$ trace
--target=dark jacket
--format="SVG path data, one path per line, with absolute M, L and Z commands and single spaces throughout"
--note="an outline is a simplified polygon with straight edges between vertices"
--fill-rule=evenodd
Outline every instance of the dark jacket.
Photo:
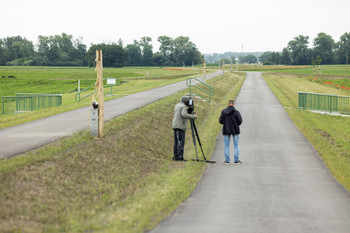
M 240 126 L 242 122 L 242 118 L 238 110 L 237 110 L 232 106 L 228 106 L 226 109 L 222 110 L 221 115 L 219 119 L 220 124 L 223 124 L 223 129 L 222 131 L 223 135 L 240 134 L 240 130 L 239 126 Z

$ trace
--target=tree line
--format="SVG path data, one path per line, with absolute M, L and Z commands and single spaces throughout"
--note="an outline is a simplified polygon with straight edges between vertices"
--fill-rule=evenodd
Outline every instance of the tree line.
M 19 36 L 0 38 L 0 65 L 5 66 L 95 66 L 95 51 L 100 48 L 103 52 L 103 66 L 110 67 L 137 66 L 180 66 L 184 65 L 188 66 L 202 63 L 202 55 L 199 51 L 194 43 L 190 41 L 189 37 L 180 36 L 176 38 L 172 38 L 167 36 L 159 36 L 157 40 L 160 44 L 159 52 L 153 53 L 152 38 L 145 36 L 138 41 L 134 40 L 132 44 L 124 45 L 122 40 L 115 42 L 109 43 L 91 44 L 89 48 L 82 42 L 82 38 L 75 39 L 73 36 L 62 33 L 61 35 L 47 36 L 40 35 L 36 44 L 28 40 L 24 37 Z
M 311 48 L 308 47 L 309 43 L 309 36 L 300 35 L 296 37 L 288 43 L 287 47 L 283 48 L 282 52 L 266 52 L 262 54 L 259 58 L 259 62 L 265 65 L 276 65 L 280 64 L 287 65 L 308 65 L 317 63 L 320 64 L 345 64 L 350 54 L 350 33 L 345 33 L 341 36 L 339 41 L 335 42 L 333 38 L 329 35 L 321 31 L 313 41 L 313 47 Z

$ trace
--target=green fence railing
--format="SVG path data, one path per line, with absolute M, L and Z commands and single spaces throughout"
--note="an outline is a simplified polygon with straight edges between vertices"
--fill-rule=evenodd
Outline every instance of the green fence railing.
M 95 83 L 77 93 L 76 95 L 75 93 L 75 101 L 78 102 L 79 102 L 84 99 L 94 94 L 95 92 Z M 110 87 L 110 94 L 112 94 L 112 90 L 113 86 L 116 86 L 116 84 L 105 84 L 103 87 L 103 88 Z M 106 81 L 107 83 L 108 78 L 104 78 L 103 81 L 104 82 Z M 87 92 L 89 93 L 86 93 Z
M 186 84 L 189 88 L 189 95 L 197 95 L 206 100 L 210 103 L 211 101 L 211 97 L 214 96 L 214 88 L 206 83 L 196 78 L 187 78 L 186 80 Z M 195 90 L 200 91 L 195 93 L 194 92 Z M 203 95 L 206 94 L 207 96 L 207 97 Z
M 16 113 L 25 112 L 29 112 L 46 108 L 61 106 L 62 104 L 62 95 L 58 94 L 43 94 L 23 93 L 17 93 L 16 96 L 6 96 L 2 97 L 2 114 Z
M 335 112 L 347 114 L 350 114 L 350 97 L 348 96 L 329 95 L 325 94 L 312 93 L 298 92 L 298 107 L 302 109 L 315 110 L 330 112 L 330 113 Z

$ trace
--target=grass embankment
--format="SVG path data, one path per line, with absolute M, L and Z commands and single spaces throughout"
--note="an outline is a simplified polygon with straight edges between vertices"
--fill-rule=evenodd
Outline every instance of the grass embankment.
M 91 105 L 91 96 L 79 102 L 75 102 L 75 95 L 77 92 L 77 87 L 78 79 L 81 79 L 82 89 L 92 84 L 96 81 L 96 73 L 94 68 L 52 67 L 0 67 L 0 96 L 15 96 L 16 93 L 34 93 L 63 94 L 63 106 L 31 112 L 18 114 L 0 114 L 0 129 L 42 118 L 86 106 Z M 105 101 L 126 95 L 178 82 L 195 73 L 200 74 L 196 70 L 170 69 L 141 67 L 137 68 L 104 68 L 104 77 L 116 77 L 124 82 L 122 85 L 113 87 L 112 92 L 112 96 L 105 96 Z M 104 89 L 104 94 L 109 94 L 111 91 L 110 86 Z M 2 99 L 0 99 L 0 105 L 2 109 Z M 82 94 L 83 96 L 91 92 L 92 91 Z
M 105 123 L 105 136 L 100 139 L 91 138 L 88 132 L 82 132 L 23 155 L 0 161 L 0 231 L 5 232 L 23 231 L 28 232 L 89 232 L 93 231 L 112 232 L 141 232 L 153 228 L 156 224 L 185 200 L 194 189 L 206 167 L 206 163 L 172 161 L 173 143 L 173 133 L 171 126 L 174 106 L 186 92 L 182 92 L 156 102 Z M 227 74 L 207 81 L 216 91 L 211 104 L 195 100 L 195 109 L 199 117 L 196 121 L 204 152 L 209 159 L 215 145 L 216 138 L 221 128 L 218 119 L 221 110 L 226 106 L 228 99 L 236 98 L 244 79 L 243 75 Z M 188 129 L 185 157 L 189 159 L 195 158 L 194 147 Z
M 290 117 L 301 131 L 316 149 L 331 172 L 340 183 L 350 192 L 350 117 L 333 116 L 314 113 L 303 110 L 298 110 L 298 91 L 349 96 L 349 92 L 342 90 L 330 87 L 314 82 L 306 80 L 308 79 L 288 77 L 288 75 L 265 74 L 265 80 L 277 97 L 288 113 Z

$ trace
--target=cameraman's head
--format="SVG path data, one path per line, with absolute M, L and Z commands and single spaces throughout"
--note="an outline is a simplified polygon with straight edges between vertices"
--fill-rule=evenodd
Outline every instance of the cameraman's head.
M 181 102 L 182 102 L 187 106 L 189 106 L 189 97 L 185 96 L 183 96 L 181 100 Z

